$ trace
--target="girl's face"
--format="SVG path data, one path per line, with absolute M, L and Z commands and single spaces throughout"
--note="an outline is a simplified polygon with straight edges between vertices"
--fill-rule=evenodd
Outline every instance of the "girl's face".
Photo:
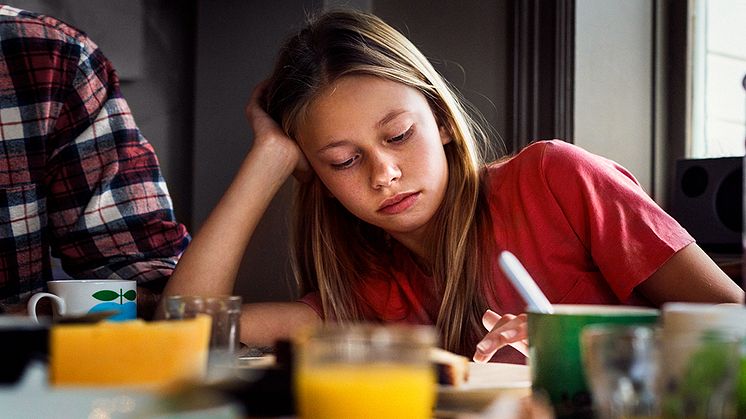
M 308 119 L 299 127 L 298 140 L 301 148 L 316 173 L 332 195 L 354 215 L 367 222 L 381 228 L 406 245 L 418 240 L 443 200 L 448 180 L 448 168 L 443 145 L 450 141 L 446 130 L 438 125 L 426 98 L 417 90 L 403 84 L 368 75 L 343 76 L 321 92 L 308 108 Z

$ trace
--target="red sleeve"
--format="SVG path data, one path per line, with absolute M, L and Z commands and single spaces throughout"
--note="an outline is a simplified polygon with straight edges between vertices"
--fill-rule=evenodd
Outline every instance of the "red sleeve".
M 626 300 L 636 286 L 645 280 L 666 262 L 672 255 L 695 240 L 679 224 L 652 200 L 638 183 L 631 173 L 611 160 L 592 154 L 578 147 L 559 141 L 547 142 L 542 158 L 542 171 L 548 187 L 574 231 L 590 253 L 594 261 L 616 295 L 622 300 Z
M 296 301 L 303 303 L 307 305 L 323 320 L 325 319 L 322 306 L 321 300 L 318 291 L 308 293 Z

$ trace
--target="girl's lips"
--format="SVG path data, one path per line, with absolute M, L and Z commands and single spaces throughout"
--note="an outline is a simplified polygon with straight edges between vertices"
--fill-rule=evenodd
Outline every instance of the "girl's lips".
M 382 206 L 377 210 L 380 212 L 391 215 L 400 213 L 405 211 L 414 205 L 420 195 L 419 191 L 414 193 L 398 195 L 394 197 L 383 202 Z

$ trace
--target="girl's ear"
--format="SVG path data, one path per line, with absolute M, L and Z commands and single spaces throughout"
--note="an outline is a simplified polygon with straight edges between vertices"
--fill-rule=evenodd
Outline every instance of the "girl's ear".
M 452 141 L 452 137 L 449 132 L 449 130 L 444 126 L 446 125 L 439 125 L 439 134 L 441 139 L 441 143 L 444 145 L 451 142 Z

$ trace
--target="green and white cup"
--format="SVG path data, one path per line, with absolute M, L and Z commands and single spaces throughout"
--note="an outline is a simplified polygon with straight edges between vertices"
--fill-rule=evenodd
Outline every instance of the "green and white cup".
M 628 325 L 657 323 L 659 311 L 651 308 L 624 306 L 590 305 L 566 305 L 558 304 L 553 306 L 555 311 L 551 314 L 528 311 L 529 362 L 531 368 L 532 388 L 534 392 L 543 393 L 550 399 L 558 418 L 569 417 L 593 417 L 592 406 L 589 387 L 584 374 L 581 352 L 580 334 L 585 326 L 593 324 L 621 324 Z
M 49 292 L 43 292 L 32 295 L 28 302 L 27 307 L 29 315 L 33 320 L 37 321 L 36 306 L 41 299 L 47 298 L 51 300 L 53 308 L 53 318 L 57 319 L 65 316 L 81 316 L 91 313 L 106 311 L 117 311 L 106 320 L 120 321 L 131 320 L 137 318 L 137 288 L 136 281 L 132 280 L 102 279 L 70 279 L 68 280 L 55 280 L 47 282 Z

